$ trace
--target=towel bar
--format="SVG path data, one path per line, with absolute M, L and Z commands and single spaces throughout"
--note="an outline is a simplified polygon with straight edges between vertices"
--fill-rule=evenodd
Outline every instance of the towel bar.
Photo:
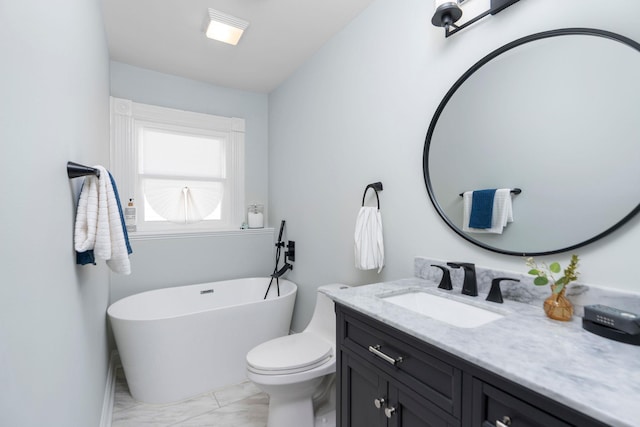
M 67 174 L 70 179 L 90 175 L 94 175 L 99 178 L 100 176 L 100 172 L 98 169 L 86 166 L 76 163 L 68 161 L 67 164 Z
M 511 191 L 511 193 L 516 195 L 521 193 L 523 191 L 519 188 L 513 188 Z M 463 197 L 464 193 L 460 193 L 459 196 L 462 197 Z
M 379 200 L 378 191 L 382 191 L 383 190 L 383 186 L 381 182 L 377 182 L 367 185 L 365 189 L 362 200 L 362 206 L 364 206 L 366 193 L 367 193 L 368 189 L 371 188 L 374 190 L 376 196 L 378 209 L 380 209 L 380 204 Z

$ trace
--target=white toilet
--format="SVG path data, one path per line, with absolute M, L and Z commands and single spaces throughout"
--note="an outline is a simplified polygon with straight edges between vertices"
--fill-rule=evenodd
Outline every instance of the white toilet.
M 269 395 L 269 410 L 267 427 L 314 427 L 315 412 L 314 408 L 322 402 L 329 402 L 335 409 L 335 393 L 336 347 L 334 302 L 319 290 L 323 289 L 343 289 L 349 286 L 341 284 L 331 284 L 319 287 L 312 319 L 303 332 L 277 338 L 261 344 L 249 351 L 246 357 L 248 378 L 259 388 Z M 336 425 L 334 420 L 323 420 L 330 423 L 320 425 Z

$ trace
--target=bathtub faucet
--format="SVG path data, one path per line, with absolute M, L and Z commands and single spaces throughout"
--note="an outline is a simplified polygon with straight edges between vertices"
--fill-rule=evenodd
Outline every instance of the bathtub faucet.
M 286 271 L 294 269 L 293 268 L 293 266 L 287 262 L 285 262 L 284 266 L 279 270 L 271 275 L 272 278 L 280 278 Z
M 265 299 L 267 298 L 268 294 L 274 279 L 276 279 L 277 295 L 280 296 L 279 279 L 280 277 L 286 273 L 286 271 L 294 269 L 293 268 L 293 266 L 287 262 L 285 262 L 284 266 L 279 270 L 276 271 L 274 268 L 274 274 L 271 274 L 271 279 L 267 288 L 264 298 Z

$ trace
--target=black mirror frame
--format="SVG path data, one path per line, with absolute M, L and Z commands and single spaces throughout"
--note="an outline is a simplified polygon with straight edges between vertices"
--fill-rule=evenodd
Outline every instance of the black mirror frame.
M 439 105 L 430 123 L 426 137 L 423 154 L 423 174 L 429 197 L 438 214 L 450 228 L 463 238 L 473 244 L 490 251 L 507 255 L 520 256 L 540 256 L 566 252 L 592 243 L 610 234 L 625 224 L 640 211 L 640 203 L 628 214 L 611 227 L 589 239 L 567 247 L 545 251 L 533 252 L 516 252 L 493 247 L 470 237 L 450 221 L 436 200 L 432 187 L 428 171 L 429 151 L 432 136 L 439 117 L 450 99 L 464 82 L 480 68 L 498 56 L 516 47 L 532 41 L 563 35 L 587 35 L 608 38 L 625 44 L 635 49 L 640 53 L 640 43 L 619 34 L 603 30 L 588 28 L 564 28 L 537 33 L 523 37 L 507 44 L 493 51 L 477 62 L 460 77 L 448 91 Z

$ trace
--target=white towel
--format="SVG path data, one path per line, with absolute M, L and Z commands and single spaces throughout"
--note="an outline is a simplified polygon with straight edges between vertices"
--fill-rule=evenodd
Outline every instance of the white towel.
M 76 252 L 84 252 L 88 250 L 93 250 L 96 257 L 105 260 L 112 271 L 126 275 L 130 274 L 130 263 L 122 225 L 122 221 L 109 173 L 104 167 L 98 165 L 94 167 L 100 170 L 100 178 L 93 176 L 86 176 L 78 204 L 75 227 L 74 244 Z
M 463 194 L 463 231 L 477 233 L 487 233 L 502 234 L 504 228 L 509 222 L 513 222 L 513 211 L 511 193 L 511 189 L 497 189 L 494 197 L 492 213 L 492 223 L 491 228 L 485 229 L 472 228 L 468 226 L 470 218 L 473 191 L 468 191 Z
M 76 252 L 84 252 L 94 249 L 96 239 L 98 211 L 98 179 L 93 176 L 87 176 L 84 181 L 78 204 L 75 224 L 74 243 Z
M 362 206 L 357 217 L 354 237 L 355 241 L 355 268 L 362 270 L 367 270 L 376 269 L 380 273 L 384 265 L 384 250 L 381 215 L 378 207 L 372 207 Z

